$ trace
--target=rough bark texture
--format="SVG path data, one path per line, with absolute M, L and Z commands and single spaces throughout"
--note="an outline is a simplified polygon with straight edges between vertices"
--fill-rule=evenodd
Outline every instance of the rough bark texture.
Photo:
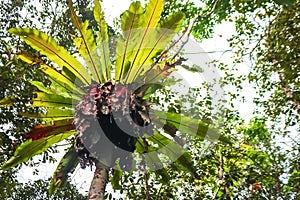
M 89 190 L 88 199 L 91 200 L 104 200 L 105 190 L 106 185 L 108 181 L 108 170 L 105 166 L 98 162 L 97 164 L 96 162 L 96 168 L 95 170 L 93 179 Z

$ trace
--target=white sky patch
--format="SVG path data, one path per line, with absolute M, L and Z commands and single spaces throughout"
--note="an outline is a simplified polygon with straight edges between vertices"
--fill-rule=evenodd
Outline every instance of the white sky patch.
M 232 50 L 227 40 L 235 33 L 235 24 L 232 22 L 224 22 L 221 24 L 215 26 L 214 32 L 214 36 L 210 39 L 204 40 L 200 45 L 209 55 L 212 60 L 219 60 L 224 63 L 228 65 L 234 65 L 234 59 L 235 53 L 230 50 Z M 256 95 L 255 89 L 251 85 L 247 83 L 243 83 L 243 90 L 240 94 L 240 96 L 246 96 L 246 102 L 237 101 L 239 100 L 234 101 L 235 107 L 239 110 L 241 115 L 246 121 L 246 122 L 250 120 L 255 107 L 253 100 Z M 249 60 L 245 59 L 243 62 L 237 65 L 238 70 L 235 75 L 246 75 L 250 72 L 250 68 L 251 64 Z M 235 90 L 235 87 L 226 87 L 225 90 L 230 91 Z M 223 76 L 222 72 L 218 72 Z
M 102 8 L 104 12 L 105 18 L 108 24 L 112 25 L 115 18 L 119 18 L 119 17 L 129 6 L 131 2 L 130 0 L 121 0 L 123 1 L 117 0 L 104 0 L 101 4 Z
M 58 146 L 57 148 L 59 153 L 52 154 L 52 156 L 58 161 L 55 163 L 50 163 L 48 162 L 44 163 L 40 163 L 40 165 L 38 168 L 39 172 L 38 174 L 34 174 L 34 172 L 36 169 L 36 168 L 28 166 L 23 165 L 21 169 L 18 172 L 17 177 L 20 182 L 24 183 L 29 181 L 33 181 L 39 179 L 46 179 L 52 176 L 58 164 L 58 163 L 62 158 L 65 152 L 64 150 L 68 147 L 64 146 Z M 34 161 L 37 162 L 38 160 L 42 160 L 42 155 L 37 155 L 35 156 L 34 157 Z M 62 144 L 65 144 L 65 142 L 61 142 L 57 144 L 59 145 Z

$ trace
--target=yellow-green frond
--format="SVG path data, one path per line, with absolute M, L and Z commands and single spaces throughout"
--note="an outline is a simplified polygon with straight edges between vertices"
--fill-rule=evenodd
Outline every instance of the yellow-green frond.
M 46 56 L 53 62 L 59 65 L 61 68 L 66 67 L 82 81 L 86 85 L 91 84 L 91 77 L 85 68 L 81 64 L 78 60 L 77 60 L 63 47 L 58 45 L 54 39 L 50 36 L 44 33 L 34 29 L 22 28 L 12 28 L 8 30 L 11 33 L 20 36 L 24 41 L 42 54 Z
M 101 70 L 100 58 L 97 52 L 96 44 L 94 36 L 92 30 L 88 29 L 89 24 L 88 20 L 83 23 L 82 23 L 76 14 L 74 9 L 73 6 L 72 1 L 69 1 L 68 5 L 71 12 L 71 18 L 74 25 L 77 29 L 79 32 L 80 36 L 73 36 L 74 40 L 74 42 L 79 52 L 84 59 L 87 66 L 87 67 L 92 74 L 94 81 L 96 81 L 100 83 L 106 81 L 105 77 L 102 71 Z
M 105 81 L 107 81 L 111 79 L 111 68 L 112 68 L 110 59 L 108 31 L 108 27 L 106 22 L 104 18 L 104 14 L 102 10 L 101 6 L 98 0 L 95 0 L 94 15 L 95 19 L 98 24 L 99 32 L 98 30 L 97 37 L 97 47 L 100 53 L 100 70 L 104 77 Z

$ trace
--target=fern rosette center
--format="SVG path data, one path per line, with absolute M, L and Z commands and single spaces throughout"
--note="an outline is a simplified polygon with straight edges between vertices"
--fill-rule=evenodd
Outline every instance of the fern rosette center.
M 149 115 L 149 108 L 150 104 L 140 96 L 130 89 L 128 85 L 119 84 L 115 85 L 113 81 L 109 81 L 103 84 L 98 84 L 96 83 L 86 87 L 87 92 L 79 103 L 75 106 L 74 123 L 76 127 L 76 131 L 75 148 L 79 155 L 81 167 L 84 168 L 88 165 L 92 164 L 95 159 L 109 166 L 113 166 L 118 161 L 123 168 L 130 168 L 132 158 L 131 154 L 134 152 L 136 143 L 138 137 L 143 137 L 144 133 L 151 134 L 150 130 L 145 132 L 140 129 L 147 130 L 151 129 L 145 129 L 151 122 Z

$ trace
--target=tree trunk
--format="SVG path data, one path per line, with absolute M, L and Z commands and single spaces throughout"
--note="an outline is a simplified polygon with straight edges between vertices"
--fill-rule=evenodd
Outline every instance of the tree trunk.
M 96 163 L 96 168 L 94 174 L 93 181 L 92 179 L 91 185 L 89 190 L 88 199 L 91 200 L 104 200 L 105 190 L 106 185 L 108 181 L 108 168 L 99 162 Z

